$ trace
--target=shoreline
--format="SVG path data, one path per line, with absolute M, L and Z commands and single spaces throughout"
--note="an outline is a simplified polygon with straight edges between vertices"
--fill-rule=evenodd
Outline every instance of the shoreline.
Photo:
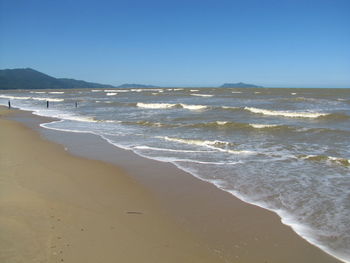
M 189 174 L 171 164 L 143 158 L 129 151 L 118 149 L 104 141 L 96 135 L 67 133 L 40 128 L 36 128 L 47 139 L 52 140 L 69 148 L 70 153 L 92 159 L 99 159 L 94 150 L 103 155 L 102 161 L 111 162 L 126 171 L 128 175 L 135 179 L 155 195 L 157 200 L 161 202 L 164 212 L 175 220 L 182 228 L 198 237 L 211 249 L 224 258 L 233 262 L 255 262 L 259 259 L 269 262 L 307 262 L 311 260 L 319 262 L 341 262 L 306 241 L 295 233 L 290 227 L 282 224 L 280 218 L 274 213 L 265 209 L 244 202 L 211 184 Z M 89 142 L 94 141 L 92 148 L 85 148 L 80 145 L 84 140 Z M 38 124 L 42 122 L 44 118 L 38 117 L 33 115 L 33 119 L 37 119 Z M 114 154 L 115 158 L 108 159 L 109 154 Z M 17 117 L 18 121 L 27 117 Z M 168 176 L 158 176 L 166 174 Z

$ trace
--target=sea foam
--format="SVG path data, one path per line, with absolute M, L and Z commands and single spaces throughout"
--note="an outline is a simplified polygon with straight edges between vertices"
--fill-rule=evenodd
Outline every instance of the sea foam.
M 257 108 L 251 107 L 244 107 L 244 109 L 253 113 L 261 114 L 265 115 L 274 116 L 278 116 L 296 118 L 317 118 L 323 116 L 330 115 L 327 113 L 307 112 L 300 112 L 284 111 L 270 110 Z

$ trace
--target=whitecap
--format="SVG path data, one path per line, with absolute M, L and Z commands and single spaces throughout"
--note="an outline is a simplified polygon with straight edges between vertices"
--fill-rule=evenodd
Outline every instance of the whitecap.
M 176 106 L 176 104 L 162 103 L 142 103 L 140 102 L 135 105 L 138 107 L 152 109 L 164 109 L 171 108 Z
M 260 114 L 272 116 L 278 116 L 300 118 L 317 118 L 323 116 L 330 115 L 326 113 L 308 112 L 301 112 L 283 111 L 271 110 L 255 108 L 253 107 L 244 107 L 244 110 L 251 111 L 249 112 Z
M 258 129 L 269 128 L 276 127 L 279 125 L 273 124 L 248 124 L 252 127 Z
M 10 99 L 14 99 L 23 100 L 29 99 L 32 97 L 16 96 L 4 95 L 0 95 L 0 98 Z
M 194 94 L 196 93 L 190 95 L 194 96 L 207 97 L 212 97 L 215 95 L 205 94 Z
M 180 104 L 182 108 L 190 110 L 203 110 L 207 108 L 207 106 L 203 105 L 194 105 Z
M 54 98 L 37 97 L 36 97 L 31 97 L 31 99 L 41 101 L 57 102 L 61 102 L 65 100 L 64 99 Z
M 155 138 L 160 138 L 169 141 L 180 143 L 205 147 L 219 151 L 234 154 L 250 154 L 254 153 L 252 151 L 242 150 L 232 150 L 219 147 L 222 146 L 227 147 L 234 144 L 228 142 L 216 140 L 214 141 L 206 140 L 186 139 L 167 137 L 169 136 L 158 136 Z

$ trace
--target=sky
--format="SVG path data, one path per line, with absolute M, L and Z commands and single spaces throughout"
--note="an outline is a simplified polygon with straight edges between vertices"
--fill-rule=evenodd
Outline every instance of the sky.
M 61 0 L 57 1 L 39 0 L 0 0 L 0 69 L 29 67 L 55 77 L 66 77 L 107 84 L 138 83 L 165 86 L 216 86 L 225 83 L 243 82 L 272 87 L 319 87 L 350 88 L 350 0 L 233 0 L 229 1 L 213 0 L 127 0 L 123 1 Z

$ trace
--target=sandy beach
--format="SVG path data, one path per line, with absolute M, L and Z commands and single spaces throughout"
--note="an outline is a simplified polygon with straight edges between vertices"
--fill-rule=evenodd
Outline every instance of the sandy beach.
M 292 229 L 282 224 L 279 217 L 271 212 L 245 203 L 210 184 L 199 180 L 169 164 L 148 160 L 112 146 L 104 146 L 96 136 L 84 135 L 85 140 L 96 141 L 82 151 L 86 158 L 73 155 L 74 149 L 78 148 L 80 134 L 64 133 L 67 141 L 71 140 L 73 145 L 69 152 L 62 145 L 51 142 L 32 129 L 23 124 L 13 120 L 18 115 L 29 114 L 15 110 L 9 111 L 2 107 L 0 113 L 0 262 L 7 262 L 265 262 L 325 262 L 340 262 L 307 242 L 294 233 Z M 96 155 L 100 150 L 98 145 L 104 147 L 104 151 L 116 154 L 113 159 L 104 161 L 98 159 Z

